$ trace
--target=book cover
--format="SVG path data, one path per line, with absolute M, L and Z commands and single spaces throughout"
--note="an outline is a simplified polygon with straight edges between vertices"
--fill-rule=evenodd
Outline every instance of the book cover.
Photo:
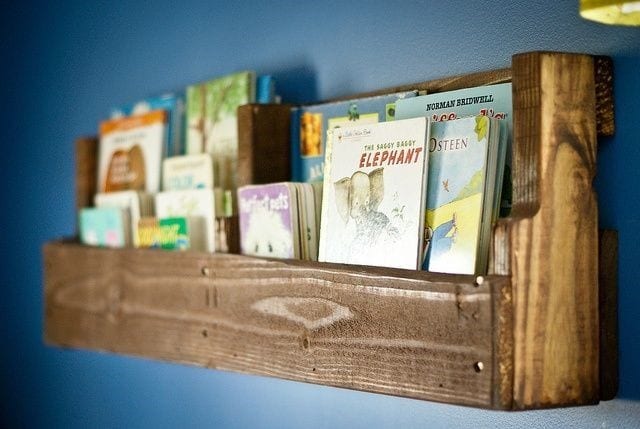
M 158 219 L 155 217 L 146 216 L 139 219 L 137 223 L 137 247 L 142 248 L 161 248 L 161 237 Z
M 244 186 L 238 189 L 241 248 L 241 254 L 280 258 L 296 258 L 300 257 L 299 246 L 297 199 L 296 188 L 288 183 L 273 183 L 275 184 L 253 185 Z
M 395 108 L 396 112 L 396 119 L 401 119 L 424 116 L 430 117 L 432 121 L 443 121 L 470 116 L 483 115 L 501 120 L 501 137 L 499 158 L 504 159 L 496 176 L 494 188 L 498 190 L 493 206 L 500 209 L 494 211 L 495 215 L 506 216 L 510 213 L 512 200 L 511 169 L 512 162 L 511 158 L 513 135 L 513 119 L 512 88 L 511 83 L 504 83 L 430 94 L 397 101 Z
M 204 242 L 204 236 L 199 228 L 202 218 L 196 217 L 181 217 L 165 218 L 159 219 L 155 217 L 144 217 L 138 220 L 138 226 L 137 230 L 139 247 L 144 248 L 155 248 L 169 250 L 205 250 L 203 246 Z
M 188 219 L 184 217 L 173 217 L 171 218 L 163 218 L 159 219 L 158 223 L 160 239 L 160 245 L 162 249 L 169 250 L 186 250 L 190 249 L 190 231 Z
M 193 189 L 191 190 L 167 191 L 160 192 L 156 196 L 156 216 L 158 219 L 179 217 L 200 218 L 202 223 L 202 236 L 206 238 L 204 248 L 206 251 L 215 252 L 215 201 L 213 189 Z
M 164 159 L 162 172 L 163 190 L 208 189 L 213 189 L 214 185 L 213 170 L 213 162 L 210 154 L 203 153 L 199 154 L 177 156 Z
M 250 103 L 255 101 L 256 74 L 252 71 L 244 71 L 217 78 L 201 84 L 190 87 L 187 91 L 187 107 L 189 127 L 188 154 L 203 152 L 213 154 L 214 170 L 214 182 L 218 188 L 235 190 L 237 186 L 238 136 L 237 110 L 239 106 Z
M 490 228 L 483 228 L 483 221 L 486 225 L 491 226 L 491 186 L 487 168 L 490 157 L 490 143 L 496 146 L 495 135 L 492 143 L 492 127 L 497 128 L 499 124 L 485 116 L 477 116 L 442 122 L 432 122 L 429 144 L 430 159 L 429 163 L 426 211 L 425 216 L 427 250 L 423 269 L 436 272 L 468 274 L 482 273 L 485 269 L 488 240 L 483 235 L 487 236 L 490 232 Z
M 162 110 L 156 110 L 151 112 L 134 116 L 108 120 L 101 123 L 98 162 L 98 187 L 97 192 L 109 192 L 125 190 L 136 190 L 154 193 L 160 190 L 161 163 L 164 155 L 163 151 L 166 128 L 166 112 Z
M 125 247 L 129 244 L 129 237 L 130 233 L 128 227 L 129 222 L 127 210 L 115 207 L 105 207 L 103 208 L 85 208 L 81 209 L 79 218 L 80 226 L 80 239 L 82 243 L 90 245 L 120 248 Z
M 205 130 L 204 127 L 205 101 L 205 97 L 206 87 L 205 83 L 199 83 L 187 86 L 186 91 L 185 126 L 186 124 L 185 143 L 185 155 L 204 153 Z
M 185 103 L 183 94 L 172 93 L 169 93 L 158 96 L 150 97 L 131 104 L 122 106 L 112 109 L 111 114 L 111 119 L 116 119 L 129 116 L 144 114 L 154 110 L 164 110 L 167 114 L 167 128 L 164 152 L 166 156 L 172 156 L 183 155 L 185 148 L 184 136 L 185 130 Z
M 319 257 L 319 261 L 416 269 L 422 261 L 423 249 L 422 245 L 423 231 L 427 152 L 425 147 L 429 130 L 427 117 L 334 129 L 329 132 L 330 150 L 324 177 Z
M 255 101 L 256 74 L 250 70 L 232 74 L 210 81 L 206 84 L 205 115 L 205 152 L 212 154 L 214 162 L 214 181 L 216 185 L 226 190 L 236 190 L 238 181 L 237 177 L 238 155 L 238 130 L 237 111 L 238 107 Z
M 292 180 L 298 182 L 319 182 L 323 180 L 327 130 L 332 128 L 381 122 L 392 118 L 388 117 L 394 114 L 393 105 L 398 99 L 414 97 L 418 91 L 407 91 L 398 93 L 343 101 L 302 106 L 292 109 L 291 124 L 291 163 Z
M 116 191 L 118 192 L 100 193 L 95 194 L 95 203 L 96 207 L 116 207 L 128 210 L 131 224 L 130 226 L 132 235 L 132 240 L 134 247 L 138 247 L 138 234 L 137 230 L 139 218 L 153 215 L 153 196 L 140 191 Z

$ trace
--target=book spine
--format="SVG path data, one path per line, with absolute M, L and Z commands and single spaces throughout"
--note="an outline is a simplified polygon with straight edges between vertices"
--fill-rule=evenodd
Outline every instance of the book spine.
M 303 181 L 302 173 L 303 174 L 301 153 L 300 148 L 300 120 L 302 112 L 302 109 L 298 108 L 292 108 L 290 115 L 290 162 L 291 180 L 295 182 Z

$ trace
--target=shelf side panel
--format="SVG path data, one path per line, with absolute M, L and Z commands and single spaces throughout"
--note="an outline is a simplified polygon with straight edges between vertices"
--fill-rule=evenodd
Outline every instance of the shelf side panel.
M 75 140 L 75 154 L 76 158 L 75 162 L 76 174 L 75 188 L 76 206 L 76 215 L 81 208 L 94 206 L 94 198 L 97 188 L 98 138 L 96 137 L 81 137 Z M 76 220 L 76 228 L 78 228 L 78 223 Z
M 488 276 L 481 285 L 474 285 L 474 277 L 434 275 L 424 272 L 259 259 L 236 255 L 180 253 L 136 249 L 118 250 L 92 248 L 76 244 L 55 242 L 45 245 L 45 341 L 54 345 L 86 348 L 141 356 L 208 367 L 347 388 L 478 407 L 497 408 L 507 407 L 495 392 L 501 357 L 494 354 L 496 323 L 504 324 L 494 312 L 501 304 L 495 302 L 509 285 L 508 277 Z
M 249 104 L 238 107 L 238 186 L 288 181 L 291 177 L 290 166 L 290 129 L 291 105 L 285 104 Z
M 592 184 L 596 168 L 596 135 L 594 65 L 592 56 L 543 52 L 535 52 L 513 56 L 514 123 L 514 219 L 509 224 L 510 269 L 512 278 L 514 313 L 514 408 L 533 408 L 594 403 L 598 401 L 598 331 L 598 254 L 597 203 Z

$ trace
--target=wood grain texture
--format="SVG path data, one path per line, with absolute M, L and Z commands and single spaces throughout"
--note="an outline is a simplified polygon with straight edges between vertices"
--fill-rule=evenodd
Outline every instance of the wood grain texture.
M 514 345 L 513 363 L 514 367 L 514 409 L 533 408 L 597 402 L 599 393 L 598 378 L 599 329 L 598 320 L 598 254 L 597 205 L 592 183 L 596 167 L 596 131 L 593 59 L 588 55 L 537 52 L 517 55 L 513 58 L 514 124 L 514 217 L 509 225 L 510 266 L 513 289 Z
M 283 104 L 248 104 L 238 107 L 238 186 L 286 181 L 290 180 L 290 119 L 291 105 Z
M 496 378 L 504 370 L 493 366 L 500 362 L 493 335 L 497 328 L 510 332 L 509 319 L 502 319 L 505 296 L 510 294 L 508 277 L 488 276 L 477 286 L 471 276 L 437 275 L 416 271 L 259 259 L 236 255 L 164 252 L 138 249 L 117 250 L 93 248 L 71 243 L 56 242 L 45 245 L 45 340 L 51 344 L 110 351 L 222 369 L 450 403 L 495 408 L 506 406 L 500 393 L 494 395 Z
M 597 131 L 599 136 L 613 136 L 615 132 L 614 99 L 613 74 L 613 61 L 611 57 L 605 56 L 594 56 L 595 78 L 596 104 L 596 115 Z
M 618 280 L 618 235 L 616 231 L 610 230 L 601 230 L 599 236 L 599 305 L 600 329 L 600 400 L 612 400 L 617 394 L 619 383 L 618 360 L 618 323 L 617 318 L 618 292 L 617 288 Z
M 75 142 L 75 152 L 76 158 L 75 162 L 76 170 L 75 194 L 76 200 L 76 214 L 82 207 L 90 207 L 94 205 L 94 197 L 97 187 L 97 168 L 98 146 L 98 139 L 95 137 L 80 137 Z

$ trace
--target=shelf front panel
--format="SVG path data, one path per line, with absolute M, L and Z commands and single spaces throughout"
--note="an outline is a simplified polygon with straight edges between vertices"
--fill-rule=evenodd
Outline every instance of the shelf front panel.
M 50 344 L 122 353 L 246 373 L 457 404 L 494 408 L 510 408 L 511 352 L 510 287 L 508 277 L 488 276 L 478 285 L 474 277 L 431 274 L 417 271 L 261 259 L 229 254 L 175 253 L 152 250 L 91 248 L 74 243 L 53 242 L 45 245 L 45 340 Z

